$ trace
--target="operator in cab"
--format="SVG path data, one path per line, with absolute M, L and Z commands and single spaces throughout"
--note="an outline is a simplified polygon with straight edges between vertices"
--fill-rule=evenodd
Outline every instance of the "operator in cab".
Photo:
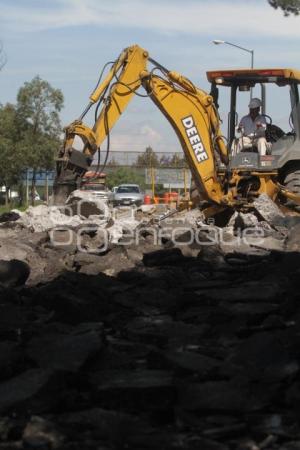
M 251 148 L 253 145 L 256 146 L 260 155 L 266 155 L 268 149 L 270 145 L 266 140 L 265 133 L 267 124 L 264 116 L 260 114 L 261 100 L 258 98 L 252 98 L 248 106 L 249 108 L 249 114 L 244 116 L 241 120 L 238 126 L 237 131 L 241 133 L 241 137 L 239 138 L 237 143 L 236 152 L 238 153 L 244 149 Z

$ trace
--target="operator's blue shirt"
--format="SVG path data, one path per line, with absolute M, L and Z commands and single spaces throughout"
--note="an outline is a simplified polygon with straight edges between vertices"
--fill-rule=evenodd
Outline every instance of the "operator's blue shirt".
M 264 135 L 266 128 L 266 121 L 265 116 L 259 114 L 253 121 L 250 115 L 250 113 L 242 118 L 240 122 L 239 127 L 243 128 L 243 135 L 246 136 L 253 136 L 254 134 L 262 136 L 264 136 Z

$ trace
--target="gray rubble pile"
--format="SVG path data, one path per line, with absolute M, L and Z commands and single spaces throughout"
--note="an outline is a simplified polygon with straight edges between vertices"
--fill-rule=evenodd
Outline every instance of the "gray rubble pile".
M 30 230 L 36 232 L 41 232 L 50 230 L 54 228 L 62 227 L 75 228 L 81 225 L 92 223 L 99 226 L 104 225 L 107 221 L 99 218 L 97 215 L 93 216 L 89 216 L 89 219 L 86 218 L 77 214 L 72 214 L 67 206 L 62 209 L 55 206 L 39 205 L 34 207 L 30 206 L 25 212 L 18 211 L 20 218 L 15 222 Z
M 295 450 L 300 448 L 299 400 L 300 396 L 299 369 L 300 304 L 298 300 L 300 256 L 299 223 L 294 219 L 290 235 L 284 225 L 265 227 L 264 221 L 240 215 L 226 228 L 204 222 L 200 210 L 166 218 L 150 216 L 149 210 L 133 216 L 123 210 L 114 212 L 96 231 L 90 221 L 81 233 L 82 223 L 56 232 L 55 242 L 51 240 L 52 228 L 38 232 L 18 220 L 0 226 L 0 251 L 10 263 L 14 248 L 14 259 L 26 262 L 31 270 L 28 280 L 7 284 L 2 282 L 0 267 L 0 449 L 46 449 L 79 450 L 85 449 L 190 450 Z M 105 251 L 102 231 L 116 228 L 115 243 L 110 240 Z M 244 239 L 245 223 L 251 230 L 249 241 Z M 257 228 L 264 231 L 264 235 L 252 233 Z
M 29 265 L 30 269 L 29 284 L 35 284 L 39 282 L 44 282 L 53 278 L 65 270 L 78 270 L 76 254 L 86 254 L 87 265 L 93 262 L 93 254 L 103 254 L 104 258 L 101 265 L 93 269 L 93 273 L 110 268 L 113 264 L 106 262 L 105 253 L 112 250 L 115 245 L 121 240 L 124 234 L 133 233 L 135 229 L 140 223 L 134 216 L 126 211 L 112 214 L 109 210 L 103 215 L 90 214 L 86 217 L 80 214 L 73 215 L 68 205 L 64 208 L 53 206 L 40 205 L 35 207 L 30 207 L 24 212 L 14 211 L 13 221 L 3 222 L 0 226 L 0 260 L 8 261 L 14 259 L 22 261 Z M 16 275 L 12 274 L 11 279 L 15 279 Z

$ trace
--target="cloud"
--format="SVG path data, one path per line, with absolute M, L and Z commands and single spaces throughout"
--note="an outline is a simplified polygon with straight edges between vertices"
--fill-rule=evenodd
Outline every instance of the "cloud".
M 1 18 L 2 28 L 8 28 L 14 32 L 35 31 L 67 27 L 88 26 L 114 26 L 138 29 L 146 29 L 165 34 L 184 33 L 198 35 L 211 34 L 223 36 L 253 36 L 257 34 L 267 37 L 273 36 L 290 38 L 299 36 L 299 17 L 284 18 L 282 12 L 275 10 L 269 6 L 266 0 L 259 2 L 252 0 L 251 4 L 247 2 L 213 0 L 209 2 L 202 0 L 185 0 L 184 6 L 182 2 L 173 1 L 171 7 L 169 0 L 116 0 L 112 1 L 101 0 L 58 0 L 45 4 L 41 7 L 37 7 L 38 3 L 23 2 L 16 6 L 14 1 L 4 0 L 1 9 Z
M 133 130 L 132 124 L 126 127 L 122 126 L 118 126 L 112 131 L 111 136 L 111 151 L 118 151 L 123 149 L 127 151 L 145 151 L 146 146 L 150 145 L 157 149 L 160 147 L 163 141 L 163 137 L 156 129 L 149 125 L 143 124 L 137 125 Z M 106 142 L 101 146 L 104 150 L 106 147 Z
M 143 136 L 144 139 L 145 137 L 150 140 L 154 143 L 158 144 L 161 142 L 162 138 L 162 136 L 158 132 L 148 125 L 143 125 L 140 129 L 140 135 Z
M 143 152 L 148 145 L 154 148 L 158 151 L 165 151 L 164 145 L 168 145 L 162 135 L 154 128 L 148 125 L 140 124 L 134 129 L 132 128 L 132 124 L 125 127 L 119 124 L 111 131 L 110 140 L 110 151 L 117 152 Z M 80 138 L 76 137 L 74 143 L 74 148 L 82 151 L 83 144 Z M 107 144 L 106 139 L 101 145 L 102 154 L 106 154 Z

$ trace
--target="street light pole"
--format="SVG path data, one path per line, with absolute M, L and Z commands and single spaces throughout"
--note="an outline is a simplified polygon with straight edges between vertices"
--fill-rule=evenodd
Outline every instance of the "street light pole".
M 213 40 L 212 42 L 217 45 L 224 44 L 225 44 L 238 48 L 251 54 L 251 68 L 255 67 L 254 66 L 254 50 L 251 50 L 241 46 L 227 41 L 221 40 Z
M 254 50 L 248 49 L 239 45 L 227 41 L 221 40 L 213 40 L 212 42 L 217 45 L 224 44 L 226 44 L 237 48 L 247 52 L 251 54 L 251 69 L 255 68 L 254 67 Z M 250 90 L 250 98 L 252 98 L 252 87 Z

